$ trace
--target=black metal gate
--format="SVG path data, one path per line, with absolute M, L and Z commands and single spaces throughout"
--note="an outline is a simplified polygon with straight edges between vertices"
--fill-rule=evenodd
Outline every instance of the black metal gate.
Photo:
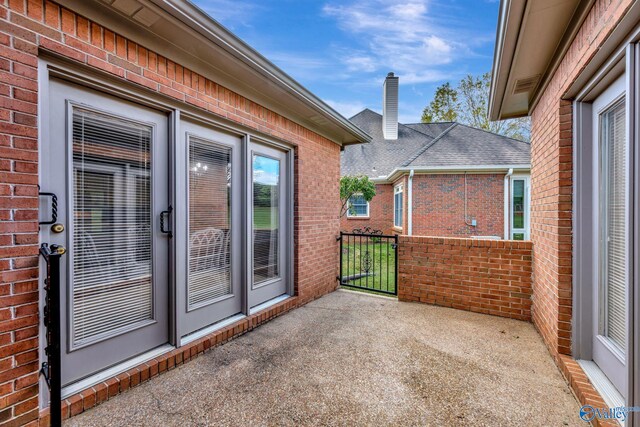
M 360 289 L 376 293 L 391 295 L 397 295 L 397 251 L 398 237 L 394 235 L 385 235 L 380 231 L 366 227 L 362 229 L 354 229 L 352 233 L 340 232 L 340 271 L 338 279 L 343 287 Z

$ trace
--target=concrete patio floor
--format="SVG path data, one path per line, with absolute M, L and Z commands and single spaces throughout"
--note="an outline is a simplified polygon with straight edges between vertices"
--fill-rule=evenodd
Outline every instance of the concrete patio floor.
M 398 302 L 392 299 L 338 291 L 284 315 L 231 342 L 216 348 L 194 360 L 114 398 L 98 407 L 67 421 L 67 426 L 186 426 L 303 425 L 356 425 L 511 426 L 515 425 L 544 426 L 585 425 L 578 417 L 579 406 L 532 325 L 528 323 L 433 306 Z

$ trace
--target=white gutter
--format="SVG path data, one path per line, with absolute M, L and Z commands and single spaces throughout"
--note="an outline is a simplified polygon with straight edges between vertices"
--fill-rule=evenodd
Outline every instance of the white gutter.
M 510 178 L 513 173 L 513 169 L 509 169 L 508 173 L 505 175 L 504 182 L 504 238 L 507 240 L 511 240 L 509 235 L 510 231 L 510 221 L 509 211 L 510 203 L 509 199 L 510 187 Z
M 408 180 L 408 207 L 407 211 L 408 219 L 408 226 L 407 235 L 411 236 L 412 234 L 412 185 L 414 173 L 414 169 L 413 168 L 410 172 Z
M 400 176 L 413 171 L 418 174 L 439 173 L 453 173 L 476 172 L 483 172 L 487 173 L 494 172 L 507 172 L 511 169 L 521 172 L 531 171 L 531 164 L 512 164 L 510 165 L 465 165 L 443 166 L 419 167 L 402 167 L 394 169 L 387 177 L 381 176 L 374 179 L 376 183 L 392 183 Z

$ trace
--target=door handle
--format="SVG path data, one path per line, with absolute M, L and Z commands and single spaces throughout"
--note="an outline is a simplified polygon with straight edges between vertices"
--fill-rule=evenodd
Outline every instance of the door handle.
M 172 230 L 169 228 L 165 228 L 165 217 L 167 218 L 166 222 L 169 223 L 170 219 L 173 209 L 171 205 L 170 205 L 167 210 L 161 212 L 160 215 L 160 230 L 163 234 L 167 234 L 169 238 L 172 238 L 173 236 Z
M 46 225 L 55 224 L 57 221 L 57 215 L 58 199 L 56 193 L 46 192 L 39 192 L 39 196 L 45 196 L 51 198 L 51 219 L 48 221 L 40 221 L 39 224 L 42 225 Z

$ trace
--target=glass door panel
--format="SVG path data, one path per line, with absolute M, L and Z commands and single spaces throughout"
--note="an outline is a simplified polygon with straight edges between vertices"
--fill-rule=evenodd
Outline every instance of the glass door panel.
M 40 180 L 42 191 L 52 192 L 58 195 L 58 219 L 66 227 L 61 233 L 55 233 L 47 227 L 42 227 L 40 237 L 42 242 L 62 244 L 69 250 L 63 258 L 68 267 L 62 269 L 61 280 L 66 285 L 62 293 L 61 310 L 65 314 L 62 335 L 62 381 L 66 385 L 152 349 L 168 342 L 168 314 L 169 238 L 159 230 L 159 215 L 168 205 L 168 117 L 163 113 L 69 83 L 51 80 L 48 106 L 45 116 L 48 124 L 47 138 L 43 142 L 43 159 Z
M 242 224 L 241 185 L 241 138 L 194 122 L 183 120 L 180 124 L 181 134 L 177 144 L 177 188 L 178 200 L 175 211 L 177 228 L 182 232 L 176 233 L 177 321 L 179 337 L 184 344 L 187 336 L 193 333 L 241 312 L 243 295 L 241 287 L 242 280 L 241 261 Z
M 251 189 L 249 197 L 250 209 L 250 249 L 251 283 L 249 295 L 249 306 L 253 307 L 286 293 L 288 289 L 288 282 L 289 278 L 288 267 L 290 261 L 287 256 L 287 249 L 285 245 L 289 234 L 288 227 L 290 216 L 287 203 L 289 183 L 287 162 L 288 158 L 287 152 L 262 144 L 252 143 L 250 147 L 250 162 L 249 162 Z
M 626 100 L 624 95 L 626 83 L 623 75 L 601 94 L 593 103 L 593 133 L 598 169 L 594 182 L 594 196 L 598 202 L 598 209 L 594 214 L 597 219 L 597 271 L 593 283 L 593 339 L 592 343 L 593 360 L 609 379 L 621 395 L 625 397 L 627 390 L 627 335 L 629 328 L 627 320 L 629 272 L 629 182 L 629 154 Z
M 252 282 L 256 285 L 279 277 L 279 267 L 280 263 L 278 250 L 280 243 L 280 191 L 280 174 L 281 166 L 279 160 L 259 155 L 253 155 L 253 272 L 254 278 Z

